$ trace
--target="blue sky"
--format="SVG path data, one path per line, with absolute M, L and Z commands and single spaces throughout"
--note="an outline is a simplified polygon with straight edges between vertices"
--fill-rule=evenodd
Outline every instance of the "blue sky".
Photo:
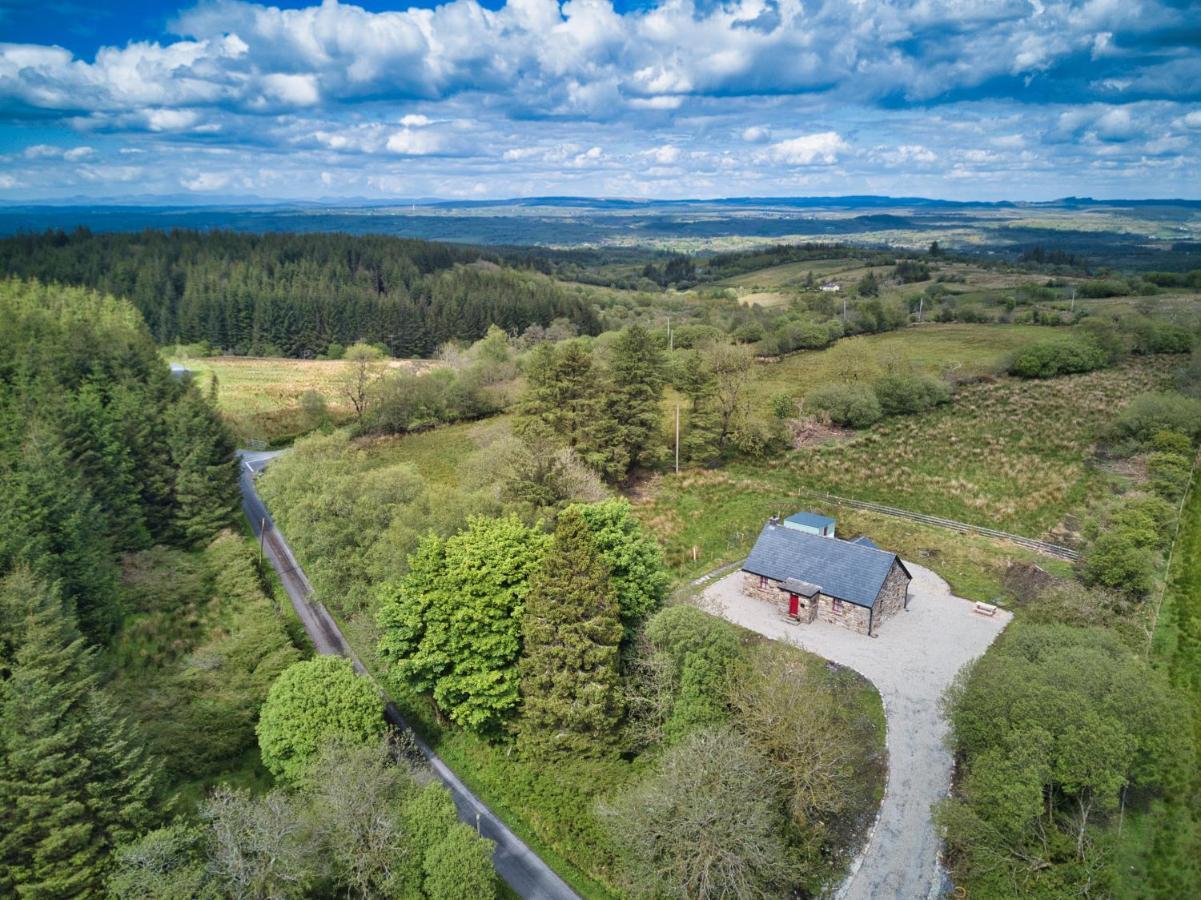
M 1046 199 L 1068 195 L 1201 198 L 1201 3 L 1194 0 L 777 0 L 635 2 L 518 0 L 400 6 L 384 2 L 263 5 L 233 0 L 179 6 L 136 0 L 102 6 L 75 0 L 0 0 L 0 200 L 186 196 L 198 202 L 241 196 L 287 199 L 448 197 L 486 198 L 563 194 L 658 198 L 854 194 L 920 195 L 956 199 Z

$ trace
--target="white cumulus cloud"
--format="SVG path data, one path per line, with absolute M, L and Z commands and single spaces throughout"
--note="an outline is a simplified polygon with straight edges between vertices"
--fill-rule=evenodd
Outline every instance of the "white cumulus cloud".
M 787 165 L 804 166 L 816 163 L 829 164 L 834 163 L 840 154 L 851 148 L 836 131 L 827 131 L 800 136 L 771 144 L 767 151 L 772 160 Z

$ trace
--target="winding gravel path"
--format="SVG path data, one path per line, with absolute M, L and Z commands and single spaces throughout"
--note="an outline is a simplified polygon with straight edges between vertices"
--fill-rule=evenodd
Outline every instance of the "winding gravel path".
M 962 666 L 980 656 L 1012 618 L 1003 610 L 990 618 L 973 612 L 974 604 L 953 595 L 945 581 L 927 568 L 905 562 L 914 577 L 909 608 L 881 625 L 879 638 L 870 638 L 827 623 L 797 624 L 769 604 L 741 594 L 739 570 L 715 582 L 702 594 L 701 603 L 707 610 L 775 640 L 783 640 L 855 670 L 874 683 L 883 698 L 887 727 L 888 785 L 869 839 L 836 896 L 842 900 L 912 900 L 939 896 L 946 885 L 940 861 L 940 842 L 931 816 L 932 805 L 949 794 L 953 761 L 944 741 L 948 726 L 940 710 L 940 697 Z

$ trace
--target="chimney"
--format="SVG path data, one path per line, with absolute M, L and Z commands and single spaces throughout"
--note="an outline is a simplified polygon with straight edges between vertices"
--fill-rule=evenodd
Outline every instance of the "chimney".
M 778 514 L 774 514 L 768 519 L 768 524 L 774 526 L 779 525 L 780 521 L 780 517 Z

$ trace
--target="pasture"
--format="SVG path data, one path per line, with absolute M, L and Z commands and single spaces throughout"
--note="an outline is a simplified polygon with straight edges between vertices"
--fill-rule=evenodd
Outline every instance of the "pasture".
M 320 425 L 301 405 L 301 396 L 312 390 L 323 398 L 330 421 L 338 425 L 347 421 L 350 413 L 349 404 L 340 387 L 340 381 L 350 365 L 342 360 L 311 360 L 218 356 L 214 357 L 171 357 L 169 361 L 182 365 L 191 371 L 201 392 L 209 394 L 214 376 L 217 382 L 217 404 L 223 416 L 240 440 L 261 440 L 271 444 L 285 442 Z M 430 360 L 394 360 L 387 362 L 390 368 L 427 371 L 438 363 Z
M 925 324 L 885 333 L 844 338 L 828 349 L 794 353 L 772 362 L 758 364 L 751 390 L 756 408 L 765 413 L 771 397 L 784 393 L 801 400 L 816 387 L 830 382 L 870 381 L 890 371 L 911 371 L 967 379 L 995 373 L 1003 368 L 1010 354 L 1029 343 L 1052 334 L 1054 329 L 1038 326 L 961 324 Z
M 839 520 L 841 535 L 863 534 L 939 572 L 961 596 L 989 600 L 999 594 L 1001 577 L 1010 561 L 1033 561 L 1052 571 L 1066 572 L 1066 565 L 1004 542 L 960 534 L 858 510 L 842 509 L 809 496 L 812 491 L 877 502 L 1062 543 L 1073 539 L 1090 504 L 1104 495 L 1111 475 L 1092 463 L 1092 447 L 1100 428 L 1135 394 L 1164 386 L 1175 361 L 1159 358 L 1129 362 L 1117 368 L 1041 382 L 993 379 L 961 386 L 952 404 L 915 416 L 886 419 L 873 428 L 760 463 L 738 462 L 716 471 L 694 471 L 655 478 L 639 492 L 638 513 L 658 534 L 673 570 L 682 578 L 696 576 L 745 554 L 769 514 L 806 509 L 823 510 Z

